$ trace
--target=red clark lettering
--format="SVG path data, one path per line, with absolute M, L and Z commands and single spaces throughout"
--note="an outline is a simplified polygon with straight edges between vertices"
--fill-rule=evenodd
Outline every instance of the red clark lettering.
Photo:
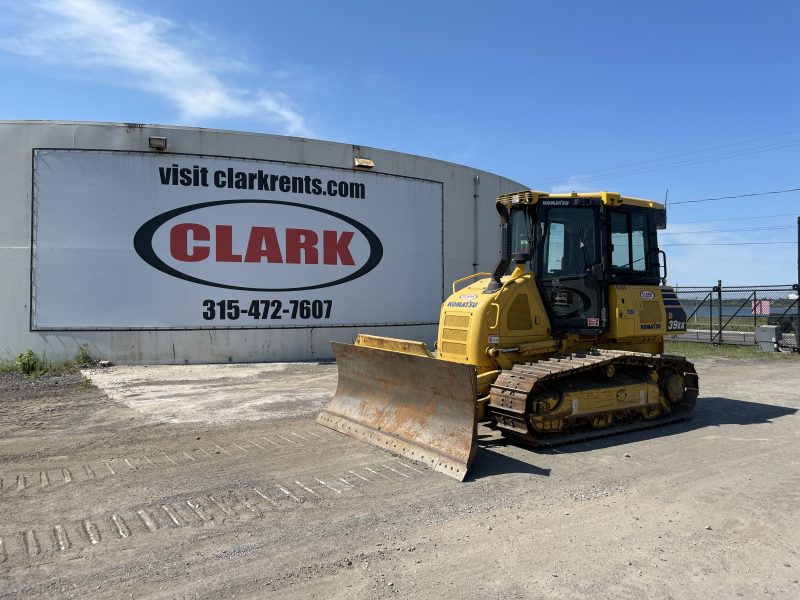
M 311 229 L 286 228 L 283 232 L 283 246 L 275 227 L 251 226 L 247 243 L 242 253 L 235 253 L 233 245 L 233 225 L 215 225 L 213 240 L 209 227 L 195 223 L 179 223 L 170 229 L 170 253 L 175 260 L 186 262 L 200 262 L 208 259 L 213 249 L 216 262 L 255 263 L 320 264 L 319 234 Z M 355 232 L 323 230 L 321 247 L 322 265 L 356 265 L 349 247 Z

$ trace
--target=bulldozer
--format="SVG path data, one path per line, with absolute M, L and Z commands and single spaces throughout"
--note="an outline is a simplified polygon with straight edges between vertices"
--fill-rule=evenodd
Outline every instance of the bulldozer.
M 665 205 L 612 192 L 553 194 L 530 189 L 500 196 L 495 203 L 500 219 L 500 259 L 492 273 L 478 273 L 453 281 L 451 294 L 442 304 L 434 353 L 422 342 L 359 334 L 353 344 L 331 343 L 338 367 L 337 392 L 316 422 L 463 481 L 478 449 L 477 423 L 485 422 L 513 441 L 533 446 L 547 447 L 660 425 L 686 418 L 695 405 L 699 390 L 696 369 L 686 358 L 664 354 L 664 336 L 686 331 L 686 315 L 673 289 L 667 286 L 666 254 L 658 247 L 657 231 L 666 227 Z

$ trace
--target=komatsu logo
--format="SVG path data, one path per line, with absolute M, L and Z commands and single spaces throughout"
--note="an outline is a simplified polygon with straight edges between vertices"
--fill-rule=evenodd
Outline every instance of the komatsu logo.
M 259 200 L 225 200 L 190 205 L 162 213 L 143 224 L 134 235 L 134 247 L 138 255 L 151 266 L 171 276 L 195 283 L 222 288 L 256 291 L 292 291 L 314 289 L 342 284 L 365 275 L 379 264 L 383 255 L 383 246 L 375 233 L 363 224 L 345 215 L 324 208 L 283 201 Z

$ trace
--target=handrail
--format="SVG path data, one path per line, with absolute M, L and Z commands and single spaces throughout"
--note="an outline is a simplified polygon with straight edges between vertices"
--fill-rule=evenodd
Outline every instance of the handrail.
M 480 273 L 475 273 L 471 275 L 455 280 L 452 285 L 452 293 L 456 293 L 456 286 L 457 284 L 470 279 L 481 276 L 490 276 L 493 274 L 486 272 L 478 272 Z
M 490 302 L 490 307 L 494 307 L 496 310 L 496 316 L 495 321 L 493 325 L 487 325 L 490 330 L 496 329 L 499 323 L 500 317 L 500 307 L 498 303 L 494 302 L 492 302 L 491 304 Z

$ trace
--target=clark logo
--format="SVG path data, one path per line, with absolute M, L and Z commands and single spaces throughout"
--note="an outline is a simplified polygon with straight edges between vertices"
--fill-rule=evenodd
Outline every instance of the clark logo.
M 147 221 L 136 232 L 133 242 L 138 256 L 151 266 L 173 277 L 198 284 L 228 289 L 269 292 L 310 290 L 339 285 L 366 275 L 381 262 L 384 247 L 375 233 L 363 224 L 345 215 L 323 208 L 290 202 L 266 200 L 223 200 L 189 205 L 165 212 Z

